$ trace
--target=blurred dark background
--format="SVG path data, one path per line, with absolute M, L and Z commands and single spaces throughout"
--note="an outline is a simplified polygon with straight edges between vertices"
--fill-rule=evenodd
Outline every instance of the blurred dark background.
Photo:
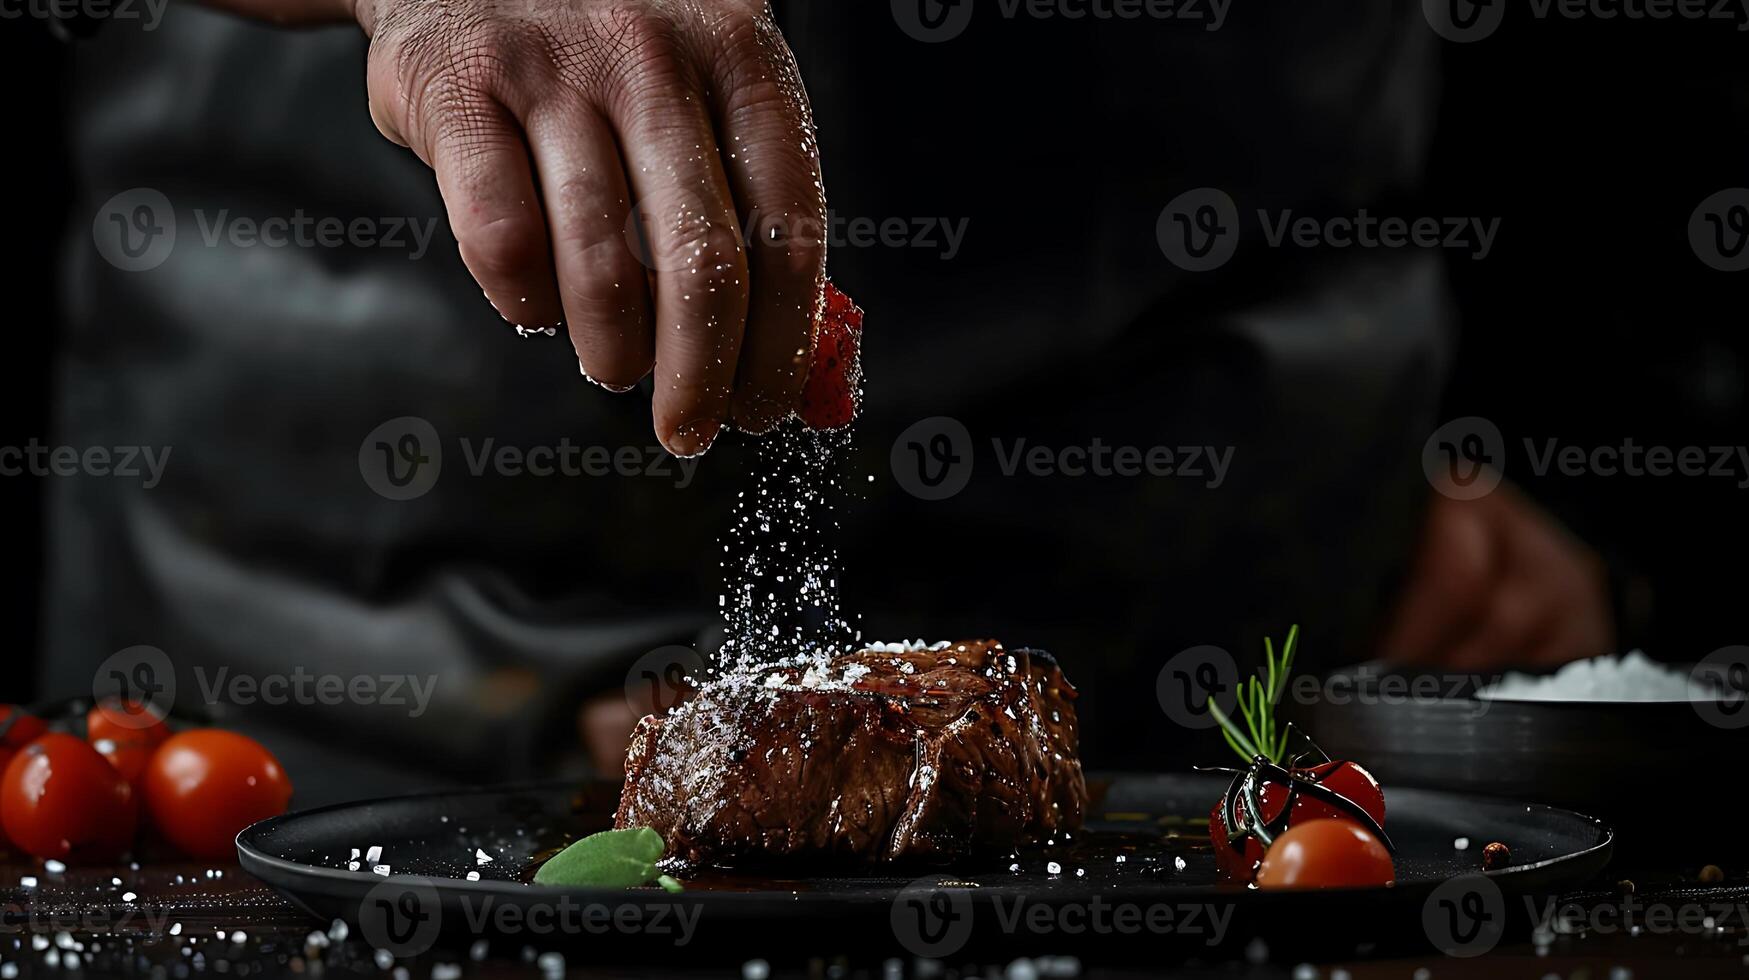
M 1539 21 L 1520 16 L 1482 44 L 1438 44 L 1441 89 L 1425 186 L 1402 213 L 1500 216 L 1503 230 L 1487 262 L 1443 256 L 1458 315 L 1455 365 L 1441 397 L 1440 419 L 1480 414 L 1497 422 L 1514 448 L 1522 437 L 1558 436 L 1565 444 L 1737 445 L 1746 438 L 1744 275 L 1712 271 L 1695 258 L 1685 236 L 1686 217 L 1705 196 L 1749 183 L 1749 69 L 1744 35 L 1716 22 Z M 1509 475 L 1613 562 L 1641 596 L 1622 639 L 1688 660 L 1744 638 L 1737 612 L 1748 579 L 1733 547 L 1745 539 L 1744 493 L 1732 479 L 1535 478 L 1522 464 Z M 66 153 L 68 49 L 31 20 L 0 26 L 0 79 L 13 94 L 13 137 L 4 159 L 14 192 L 3 266 L 13 309 L 9 383 L 0 388 L 0 446 L 49 437 L 57 262 L 67 223 L 89 221 L 71 209 Z M 1120 617 L 1137 598 L 1123 591 L 1124 568 L 1112 568 L 1117 609 L 1039 611 L 1036 595 L 1014 596 L 1010 579 L 969 572 L 954 579 L 954 594 L 910 595 L 884 580 L 880 531 L 863 530 L 847 552 L 847 586 L 868 588 L 871 633 L 974 630 L 1005 604 L 1026 607 L 1027 640 L 1070 649 L 1087 616 Z M 883 138 L 938 146 L 946 134 L 896 132 L 915 100 L 931 98 L 927 59 L 967 57 L 950 45 L 924 52 L 896 79 L 825 79 L 814 87 L 854 103 L 854 118 L 821 116 L 827 170 L 872 180 L 891 165 L 869 152 Z M 10 476 L 0 486 L 12 523 L 3 606 L 17 652 L 0 683 L 0 701 L 35 699 L 42 553 L 42 481 Z M 1018 161 L 1041 153 L 1077 156 L 1097 147 L 1024 128 L 1028 104 L 1108 106 L 1108 92 L 1040 86 L 951 92 L 969 139 L 1006 141 Z M 1285 624 L 1267 596 L 1161 595 L 1151 616 L 1188 622 L 1187 635 L 1244 647 Z M 877 494 L 850 522 L 920 528 L 919 541 L 959 521 L 912 499 Z M 891 174 L 892 181 L 936 198 L 917 212 L 953 214 L 952 187 L 980 177 L 958 171 L 949 153 L 939 167 Z M 857 466 L 878 472 L 895 431 L 916 416 L 877 408 Z M 1071 508 L 1029 534 L 1069 549 L 1102 515 Z M 892 32 L 883 3 L 822 15 L 836 32 Z M 1036 185 L 1027 206 L 1099 200 L 1094 187 Z M 703 610 L 714 606 L 714 561 L 677 576 Z M 1171 131 L 1155 130 L 1122 140 L 1132 150 L 1156 146 L 1162 159 L 1184 156 Z M 904 286 L 849 279 L 865 306 L 878 313 L 882 291 Z M 1347 655 L 1365 652 L 1365 636 L 1321 638 Z M 1266 534 L 1232 560 L 1270 562 Z M 1040 33 L 1020 53 L 1048 59 L 1054 39 Z M 1303 566 L 1282 574 L 1324 579 L 1346 570 Z M 1357 529 L 1338 523 L 1297 532 L 1338 538 Z M 901 371 L 906 352 L 887 350 L 888 379 Z M 1125 365 L 1112 364 L 1105 383 L 1125 384 Z M 1321 137 L 1338 147 L 1356 134 L 1330 130 Z M 1377 592 L 1390 584 L 1358 579 L 1353 588 Z M 1058 569 L 1039 567 L 1040 595 Z M 1367 486 L 1355 486 L 1356 508 L 1364 513 Z M 1247 125 L 1234 124 L 1234 140 L 1242 148 Z M 1168 650 L 1187 637 L 1161 636 Z

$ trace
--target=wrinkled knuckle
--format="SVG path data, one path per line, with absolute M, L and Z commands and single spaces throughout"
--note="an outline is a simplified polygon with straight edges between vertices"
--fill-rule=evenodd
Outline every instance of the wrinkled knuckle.
M 495 280 L 520 278 L 539 268 L 545 261 L 546 245 L 542 230 L 532 222 L 519 217 L 506 217 L 477 226 L 463 229 L 458 235 L 458 241 L 467 262 L 480 276 Z
M 604 43 L 617 55 L 615 62 L 627 67 L 675 60 L 681 47 L 679 26 L 664 13 L 645 3 L 622 2 L 611 5 L 601 18 Z
M 675 233 L 664 243 L 662 258 L 681 274 L 707 288 L 738 287 L 745 283 L 747 268 L 746 254 L 739 230 L 731 224 L 712 221 L 698 221 Z
M 638 325 L 643 321 L 645 304 L 644 282 L 641 270 L 628 270 L 619 265 L 617 260 L 609 259 L 613 264 L 597 264 L 592 256 L 585 253 L 578 256 L 579 262 L 591 268 L 590 275 L 567 275 L 561 285 L 562 300 L 568 319 L 575 324 L 606 325 Z
M 800 279 L 811 283 L 824 275 L 827 252 L 824 231 L 824 219 L 819 222 L 819 231 L 792 241 L 779 251 L 777 267 L 781 275 L 793 280 Z

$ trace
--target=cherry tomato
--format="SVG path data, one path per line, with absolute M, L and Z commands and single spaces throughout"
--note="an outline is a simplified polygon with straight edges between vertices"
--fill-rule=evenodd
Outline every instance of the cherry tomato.
M 143 776 L 156 747 L 137 740 L 119 742 L 108 738 L 92 741 L 92 745 L 105 759 L 117 773 L 125 779 L 133 789 L 136 800 L 143 800 Z
M 1394 868 L 1390 855 L 1378 838 L 1355 822 L 1347 819 L 1315 819 L 1293 826 L 1277 838 L 1264 857 L 1257 873 L 1256 882 L 1259 888 L 1330 888 L 1383 886 L 1394 882 Z
M 131 846 L 137 821 L 137 801 L 130 786 L 92 746 L 72 735 L 49 732 L 17 751 L 0 781 L 0 824 L 16 847 L 41 859 L 104 861 L 117 858 Z
M 1291 771 L 1296 778 L 1319 783 L 1357 804 L 1382 828 L 1385 824 L 1385 808 L 1383 792 L 1377 781 L 1367 770 L 1354 762 L 1336 761 Z M 1210 815 L 1210 834 L 1220 871 L 1232 880 L 1249 881 L 1264 856 L 1264 847 L 1255 837 L 1248 837 L 1238 844 L 1230 843 L 1233 826 L 1243 822 L 1244 808 L 1242 801 L 1232 821 L 1224 812 L 1224 796 L 1215 803 Z M 1334 806 L 1302 792 L 1294 795 L 1293 810 L 1288 814 L 1287 828 L 1318 819 L 1353 820 L 1350 816 Z M 1265 825 L 1273 825 L 1281 819 L 1284 802 L 1290 794 L 1290 787 L 1276 782 L 1265 782 L 1258 791 Z
M 29 713 L 19 706 L 8 704 L 0 704 L 0 745 L 14 749 L 22 747 L 47 731 L 47 725 L 44 721 Z
M 234 855 L 235 834 L 253 822 L 284 812 L 293 791 L 290 782 L 277 760 L 259 743 L 243 735 L 218 729 L 195 729 L 174 734 L 155 750 L 147 765 L 144 779 L 145 801 L 156 827 L 173 845 L 193 857 L 221 859 Z
M 162 715 L 155 706 L 132 700 L 125 701 L 109 696 L 87 712 L 87 739 L 94 743 L 104 740 L 110 740 L 118 744 L 137 741 L 149 746 L 156 746 L 169 737 L 169 730 Z

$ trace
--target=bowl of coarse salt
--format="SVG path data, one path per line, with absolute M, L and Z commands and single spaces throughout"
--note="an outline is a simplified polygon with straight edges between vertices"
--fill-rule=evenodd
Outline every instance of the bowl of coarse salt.
M 1386 785 L 1424 786 L 1534 801 L 1573 809 L 1604 819 L 1618 829 L 1618 853 L 1685 857 L 1716 864 L 1749 856 L 1749 837 L 1682 832 L 1693 820 L 1732 815 L 1741 792 L 1740 760 L 1749 755 L 1749 646 L 1720 650 L 1697 664 L 1663 664 L 1638 651 L 1577 661 L 1546 673 L 1469 674 L 1410 673 L 1371 663 L 1326 676 L 1316 697 L 1300 697 L 1292 706 L 1297 718 L 1332 757 L 1357 759 Z

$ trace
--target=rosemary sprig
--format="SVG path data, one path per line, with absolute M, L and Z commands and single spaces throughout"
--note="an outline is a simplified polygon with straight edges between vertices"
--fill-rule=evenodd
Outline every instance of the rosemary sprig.
M 1208 710 L 1217 721 L 1226 742 L 1248 764 L 1260 756 L 1279 766 L 1286 754 L 1289 729 L 1278 729 L 1274 712 L 1288 683 L 1296 650 L 1299 628 L 1296 624 L 1290 630 L 1278 655 L 1271 639 L 1265 638 L 1266 667 L 1263 679 L 1253 674 L 1237 691 L 1236 707 L 1244 725 L 1243 729 L 1218 706 L 1211 692 L 1207 700 Z

